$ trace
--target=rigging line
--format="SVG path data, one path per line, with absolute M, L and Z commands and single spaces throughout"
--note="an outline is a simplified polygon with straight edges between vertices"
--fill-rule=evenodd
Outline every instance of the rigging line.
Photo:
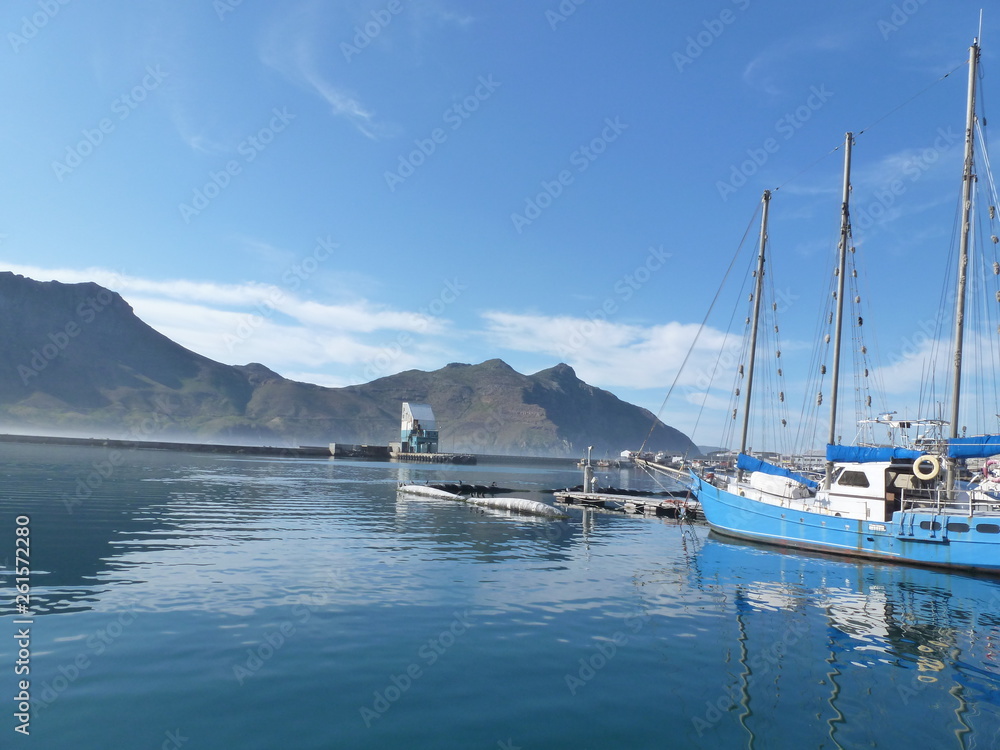
M 662 403 L 657 415 L 652 422 L 649 431 L 640 448 L 639 453 L 643 452 L 656 426 L 658 415 L 663 413 L 664 408 L 679 380 L 680 376 L 698 341 L 705 327 L 709 317 L 737 260 L 745 242 L 753 226 L 758 212 L 755 211 L 749 222 L 742 238 L 710 305 L 688 350 Z
M 825 385 L 825 366 L 830 356 L 830 328 L 832 324 L 834 297 L 830 292 L 830 283 L 835 284 L 836 253 L 827 252 L 825 273 L 819 278 L 832 280 L 822 283 L 822 294 L 825 301 L 821 316 L 816 321 L 812 351 L 805 379 L 799 422 L 796 431 L 795 446 L 802 451 L 813 448 L 816 444 L 817 432 L 821 425 L 818 415 L 821 405 L 817 400 L 817 395 L 823 392 Z M 818 343 L 823 339 L 823 344 Z
M 997 192 L 990 161 L 988 151 L 985 147 L 980 150 L 979 156 L 981 157 L 986 172 L 989 189 L 989 197 L 992 201 L 992 205 L 996 206 L 998 202 Z M 975 126 L 980 138 L 980 143 L 986 144 L 986 137 L 981 125 L 979 118 L 976 118 L 976 122 Z
M 734 320 L 741 306 L 746 307 L 742 311 L 745 320 L 738 353 L 734 358 L 737 363 L 746 363 L 750 347 L 750 335 L 754 304 L 756 272 L 752 270 L 757 264 L 757 254 L 749 253 L 747 257 L 747 267 L 743 275 L 744 280 L 737 298 L 744 301 L 735 303 L 726 331 L 727 338 L 734 330 Z M 742 400 L 740 396 L 741 388 L 744 384 L 739 368 L 732 370 L 732 380 L 729 386 L 730 400 L 726 413 L 733 415 L 725 419 L 721 432 L 719 444 L 723 446 L 733 445 L 737 422 L 737 415 L 740 411 Z M 708 387 L 710 389 L 715 377 L 727 353 L 733 354 L 734 346 L 720 349 L 713 371 L 713 375 Z M 706 389 L 706 399 L 709 394 Z
M 667 487 L 661 480 L 660 475 L 650 470 L 648 466 L 641 465 L 642 470 L 646 473 L 653 482 L 664 491 L 673 491 L 674 488 Z M 678 481 L 672 479 L 670 481 Z
M 806 172 L 810 170 L 820 162 L 839 150 L 843 144 L 840 144 L 818 158 L 790 178 L 786 180 L 777 187 L 773 189 L 776 192 L 797 179 Z
M 865 133 L 926 92 L 961 68 L 968 64 L 968 60 L 963 62 L 912 96 L 895 107 L 861 130 L 855 133 L 855 138 Z M 839 150 L 843 146 L 840 144 L 818 158 L 773 190 L 779 190 L 811 169 L 818 163 Z
M 948 72 L 892 109 L 887 112 L 869 125 L 856 133 L 855 137 L 860 136 L 907 105 L 914 100 L 922 95 L 958 70 L 964 67 L 968 64 L 968 59 L 964 61 Z

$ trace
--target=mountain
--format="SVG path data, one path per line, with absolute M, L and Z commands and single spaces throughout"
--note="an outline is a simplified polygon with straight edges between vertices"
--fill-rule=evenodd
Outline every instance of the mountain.
M 657 420 L 651 413 L 581 381 L 570 366 L 561 364 L 533 375 L 522 375 L 497 358 L 477 365 L 453 363 L 433 372 L 407 371 L 357 386 L 330 388 L 289 380 L 258 363 L 231 367 L 189 351 L 141 321 L 121 296 L 93 283 L 40 282 L 0 271 L 0 315 L 6 324 L 0 332 L 0 422 L 7 431 L 28 431 L 148 440 L 191 440 L 269 445 L 345 443 L 385 444 L 398 438 L 402 401 L 429 403 L 436 413 L 443 451 L 528 455 L 579 456 L 592 444 L 597 457 L 639 447 L 649 434 L 646 449 L 698 455 L 688 437 Z

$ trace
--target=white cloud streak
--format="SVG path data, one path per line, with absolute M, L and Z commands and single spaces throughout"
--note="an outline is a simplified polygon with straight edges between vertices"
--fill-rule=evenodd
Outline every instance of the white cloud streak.
M 713 371 L 719 353 L 726 346 L 728 339 L 722 332 L 707 327 L 698 335 L 699 326 L 694 324 L 669 323 L 647 327 L 565 316 L 546 316 L 493 311 L 484 313 L 487 335 L 495 345 L 509 350 L 553 355 L 571 365 L 585 381 L 606 387 L 651 388 L 666 388 L 672 383 L 683 360 L 695 345 L 679 385 L 695 385 Z
M 373 140 L 380 138 L 386 131 L 386 127 L 376 120 L 375 113 L 365 106 L 356 95 L 345 87 L 335 84 L 323 72 L 322 52 L 329 52 L 330 45 L 329 40 L 317 35 L 317 31 L 327 25 L 322 17 L 322 7 L 316 4 L 305 4 L 285 16 L 284 23 L 278 23 L 271 30 L 259 54 L 263 64 L 281 73 L 292 83 L 316 94 L 327 103 L 333 116 L 346 119 L 364 136 Z
M 57 280 L 64 283 L 95 282 L 123 295 L 140 319 L 181 345 L 214 360 L 234 365 L 258 361 L 277 371 L 308 370 L 317 375 L 325 368 L 343 375 L 325 374 L 325 380 L 361 382 L 366 365 L 382 356 L 392 341 L 407 340 L 408 346 L 394 349 L 387 373 L 423 365 L 425 356 L 445 350 L 441 342 L 451 334 L 451 322 L 440 317 L 390 308 L 364 300 L 324 303 L 303 299 L 284 287 L 254 282 L 227 284 L 180 279 L 166 280 L 145 279 L 102 268 L 71 269 L 5 265 L 7 270 L 38 280 Z

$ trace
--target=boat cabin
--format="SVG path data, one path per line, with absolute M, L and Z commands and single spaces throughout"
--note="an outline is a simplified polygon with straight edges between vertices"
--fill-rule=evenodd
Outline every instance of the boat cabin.
M 830 489 L 817 493 L 817 498 L 827 501 L 826 506 L 830 512 L 847 517 L 878 521 L 890 521 L 893 513 L 901 509 L 904 500 L 910 503 L 933 499 L 934 492 L 931 488 L 931 482 L 937 473 L 925 480 L 916 475 L 913 461 L 876 462 L 835 464 L 835 471 Z

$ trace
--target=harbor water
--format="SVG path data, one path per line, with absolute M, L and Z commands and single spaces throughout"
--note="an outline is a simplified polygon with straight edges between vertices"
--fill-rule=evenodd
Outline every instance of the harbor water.
M 1 444 L 0 454 L 0 553 L 5 595 L 0 603 L 0 692 L 5 704 L 0 730 L 5 748 L 238 748 L 579 749 L 586 748 L 990 748 L 1000 746 L 1000 579 L 778 551 L 716 538 L 703 525 L 566 508 L 566 521 L 520 516 L 445 500 L 397 496 L 397 483 L 451 480 L 516 488 L 518 496 L 551 502 L 544 490 L 580 484 L 577 469 L 553 464 L 449 466 L 339 460 L 270 459 L 140 450 Z M 25 546 L 30 544 L 29 606 L 18 609 Z M 601 484 L 649 480 L 616 472 Z

